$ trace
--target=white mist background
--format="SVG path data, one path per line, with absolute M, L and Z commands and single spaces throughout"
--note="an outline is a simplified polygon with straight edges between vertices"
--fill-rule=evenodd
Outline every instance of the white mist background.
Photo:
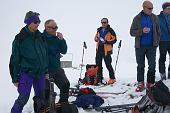
M 106 16 L 109 20 L 109 25 L 116 31 L 118 42 L 114 45 L 112 59 L 113 57 L 113 66 L 114 68 L 118 49 L 118 44 L 121 39 L 122 41 L 122 46 L 120 50 L 119 58 L 116 73 L 116 77 L 118 80 L 122 79 L 131 78 L 136 79 L 136 64 L 134 46 L 134 37 L 131 37 L 129 33 L 130 26 L 135 15 L 136 15 L 142 10 L 142 6 L 143 0 L 47 0 L 31 0 L 27 1 L 17 0 L 0 0 L 0 15 L 1 13 L 0 20 L 0 113 L 7 113 L 11 107 L 18 94 L 16 89 L 13 85 L 9 73 L 8 65 L 11 52 L 12 44 L 14 37 L 20 30 L 25 25 L 23 21 L 26 13 L 31 10 L 40 13 L 41 23 L 39 27 L 40 32 L 44 30 L 44 22 L 48 19 L 55 19 L 59 27 L 58 31 L 63 33 L 68 45 L 68 53 L 73 53 L 73 66 L 78 67 L 81 62 L 82 57 L 83 43 L 85 41 L 87 45 L 84 56 L 84 64 L 95 64 L 95 46 L 94 37 L 96 33 L 97 28 L 101 26 L 100 19 Z M 159 14 L 162 9 L 162 3 L 167 0 L 152 0 L 154 6 L 153 13 Z M 104 70 L 104 76 L 108 78 L 108 73 L 105 67 Z M 158 65 L 157 68 L 157 76 L 158 74 Z M 157 63 L 158 61 L 158 53 L 157 55 Z M 102 66 L 105 66 L 104 62 Z M 76 76 L 79 78 L 79 75 Z

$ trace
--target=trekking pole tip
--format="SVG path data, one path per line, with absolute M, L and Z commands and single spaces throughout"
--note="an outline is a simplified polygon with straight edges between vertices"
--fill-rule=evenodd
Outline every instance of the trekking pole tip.
M 119 49 L 121 46 L 121 44 L 122 40 L 120 40 L 118 47 Z

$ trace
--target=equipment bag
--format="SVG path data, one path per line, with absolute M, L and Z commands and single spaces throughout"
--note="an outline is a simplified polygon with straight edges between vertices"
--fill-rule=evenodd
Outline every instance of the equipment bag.
M 97 74 L 98 70 L 98 66 L 93 64 L 87 64 L 86 66 L 86 70 L 84 80 L 83 78 L 83 83 L 87 85 L 97 85 L 98 81 L 98 77 Z
M 93 108 L 101 106 L 104 102 L 104 101 L 100 96 L 96 95 L 95 91 L 91 88 L 87 88 L 89 87 L 85 88 L 80 89 L 80 90 L 75 101 L 74 100 L 74 104 L 75 104 L 79 107 L 81 107 L 85 109 L 90 107 L 91 105 Z
M 33 99 L 34 104 L 33 102 L 34 110 L 34 112 L 37 113 L 45 113 L 46 112 L 45 103 L 43 97 L 34 96 Z
M 76 105 L 72 103 L 56 103 L 56 113 L 79 113 Z
M 168 88 L 161 80 L 157 82 L 156 82 L 154 86 L 154 88 L 153 86 L 151 90 L 152 92 L 151 93 L 153 94 L 153 98 L 154 98 L 156 102 L 160 103 L 162 105 L 166 105 L 170 104 L 170 93 Z
M 144 96 L 142 98 L 136 105 L 136 106 L 133 108 L 132 113 L 170 113 L 170 95 L 168 87 L 161 81 L 158 81 L 158 83 L 157 81 L 153 87 L 152 86 L 148 93 Z

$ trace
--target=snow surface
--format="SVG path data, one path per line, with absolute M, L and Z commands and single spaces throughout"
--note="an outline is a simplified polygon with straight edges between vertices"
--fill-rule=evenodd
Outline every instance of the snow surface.
M 144 94 L 145 96 L 145 90 L 142 92 L 135 92 L 136 84 L 136 80 L 133 78 L 128 78 L 124 79 L 120 78 L 122 79 L 117 79 L 117 82 L 114 84 L 110 86 L 103 86 L 105 87 L 99 86 L 83 85 L 79 86 L 82 88 L 89 87 L 93 89 L 94 89 L 95 92 L 106 92 L 119 93 L 126 92 L 123 94 L 97 94 L 100 96 L 104 99 L 104 104 L 101 106 L 116 105 L 127 104 L 131 103 L 135 103 L 139 101 Z M 76 85 L 80 75 L 80 68 L 68 68 L 66 69 L 65 70 L 66 74 L 71 83 L 71 87 L 73 87 Z M 0 109 L 0 112 L 2 113 L 3 110 L 3 113 L 9 113 L 9 108 L 10 110 L 11 105 L 13 105 L 14 98 L 18 97 L 16 96 L 18 95 L 14 95 L 10 97 L 14 97 L 13 100 L 10 100 L 9 103 L 5 103 L 9 105 L 3 105 L 4 107 Z M 30 98 L 28 103 L 27 104 L 24 108 L 23 113 L 34 113 L 33 110 L 33 103 L 32 98 Z M 79 112 L 80 113 L 98 113 L 94 110 L 88 111 L 81 109 L 83 108 L 78 108 Z M 170 88 L 170 80 L 167 80 L 163 82 Z M 70 96 L 69 99 L 70 102 L 75 100 L 77 98 L 73 96 Z M 55 85 L 55 93 L 56 91 L 58 95 L 59 94 L 59 90 Z M 83 67 L 82 78 L 84 77 L 84 73 L 85 69 Z M 108 78 L 108 76 L 104 76 L 105 78 L 103 79 L 107 80 Z M 57 102 L 59 98 L 57 95 L 56 99 L 56 103 Z M 33 97 L 33 90 L 32 92 L 30 97 Z M 157 77 L 157 81 L 159 78 L 160 77 Z

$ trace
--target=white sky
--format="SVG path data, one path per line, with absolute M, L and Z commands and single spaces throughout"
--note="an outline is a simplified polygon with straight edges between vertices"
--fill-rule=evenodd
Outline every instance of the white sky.
M 12 92 L 16 90 L 12 85 L 10 76 L 8 70 L 9 57 L 11 52 L 11 46 L 15 35 L 19 32 L 21 28 L 25 25 L 23 21 L 26 13 L 30 10 L 40 13 L 41 23 L 39 29 L 43 32 L 43 25 L 46 20 L 51 18 L 56 20 L 59 27 L 58 31 L 62 32 L 64 36 L 67 41 L 69 49 L 68 50 L 69 53 L 73 53 L 73 65 L 78 66 L 81 62 L 83 41 L 86 41 L 87 46 L 87 50 L 85 50 L 84 63 L 94 63 L 95 55 L 95 47 L 94 36 L 98 27 L 100 27 L 100 21 L 102 17 L 107 17 L 111 26 L 115 31 L 117 35 L 118 41 L 114 46 L 113 63 L 114 67 L 117 53 L 117 47 L 119 40 L 122 40 L 122 47 L 120 51 L 120 56 L 117 69 L 117 74 L 125 77 L 132 76 L 130 75 L 136 76 L 136 65 L 134 53 L 134 39 L 129 35 L 129 31 L 130 27 L 133 17 L 139 13 L 142 9 L 143 0 L 0 0 L 0 26 L 0 50 L 1 54 L 0 59 L 0 90 L 6 92 L 0 93 L 0 108 L 1 108 L 2 102 L 6 99 L 1 99 L 2 98 L 7 98 L 8 94 L 12 94 Z M 154 7 L 153 12 L 158 15 L 162 9 L 162 3 L 167 0 L 152 0 Z

